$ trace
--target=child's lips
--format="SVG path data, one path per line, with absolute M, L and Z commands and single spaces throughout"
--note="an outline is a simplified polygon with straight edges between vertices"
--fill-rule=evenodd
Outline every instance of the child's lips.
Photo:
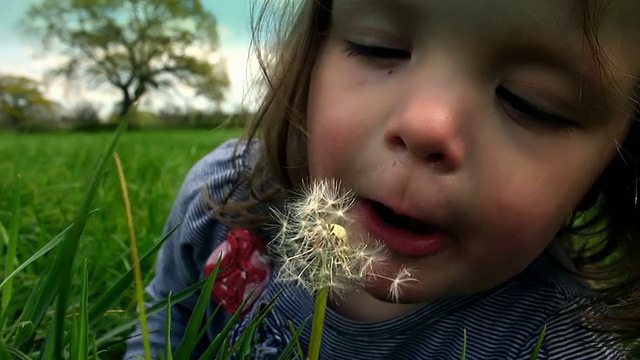
M 362 223 L 364 227 L 373 237 L 377 239 L 390 250 L 401 255 L 415 257 L 423 257 L 437 252 L 450 241 L 450 235 L 436 226 L 422 220 L 420 221 L 428 225 L 429 231 L 425 232 L 416 232 L 395 226 L 381 217 L 380 213 L 377 209 L 380 205 L 385 206 L 384 204 L 377 204 L 370 200 L 362 200 L 358 202 L 358 212 L 362 218 Z

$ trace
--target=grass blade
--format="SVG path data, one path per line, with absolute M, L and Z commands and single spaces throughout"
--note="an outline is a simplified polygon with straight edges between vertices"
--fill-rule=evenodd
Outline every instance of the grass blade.
M 9 236 L 6 229 L 3 224 L 4 223 L 0 222 L 0 238 L 2 239 L 2 243 L 8 248 L 9 244 Z
M 252 294 L 255 289 L 250 292 L 250 293 L 242 302 L 238 310 L 234 313 L 225 326 L 211 343 L 200 359 L 203 360 L 214 358 L 215 355 L 226 340 L 229 334 L 234 327 Z M 267 313 L 273 309 L 276 300 L 280 293 L 279 293 L 268 303 L 267 303 L 263 310 L 259 312 L 260 316 L 257 316 L 252 319 L 249 325 L 250 326 L 257 322 L 262 322 Z M 238 341 L 242 341 L 242 339 L 238 339 Z
M 56 328 L 54 327 L 50 327 L 48 335 L 45 340 L 45 344 L 44 347 L 41 351 L 39 360 L 45 360 L 54 359 L 53 354 L 54 348 L 53 350 L 54 343 L 53 338 L 54 340 Z
M 52 302 L 57 292 L 58 285 L 60 278 L 53 275 L 51 267 L 45 275 L 41 276 L 39 282 L 34 291 L 28 299 L 20 319 L 24 322 L 32 323 L 33 328 L 37 328 L 40 324 L 46 312 L 48 307 Z M 13 277 L 27 266 L 41 257 L 58 245 L 67 237 L 74 225 L 72 224 L 54 238 L 23 263 L 10 274 L 0 286 L 1 288 L 8 279 Z M 23 347 L 32 334 L 24 330 L 18 332 L 14 345 L 18 347 Z M 94 210 L 89 213 L 90 217 L 98 210 Z
M 536 360 L 538 356 L 544 340 L 546 333 L 546 324 L 545 324 L 538 339 L 535 347 L 533 352 L 531 356 L 531 360 Z
M 0 341 L 0 359 L 11 359 L 12 357 L 8 350 L 6 348 L 4 343 Z
M 120 341 L 113 341 L 112 339 L 121 333 L 129 331 L 137 324 L 138 320 L 134 318 L 112 329 L 96 340 L 97 346 L 102 347 L 111 342 L 116 343 Z M 182 301 L 188 298 L 201 289 L 205 282 L 201 281 L 179 292 L 171 299 L 174 304 Z M 165 299 L 147 309 L 147 316 L 152 315 L 167 308 L 168 300 Z
M 95 335 L 92 339 L 93 349 L 92 353 L 92 357 L 91 359 L 95 360 L 99 360 L 98 356 L 97 347 L 95 343 L 96 342 Z
M 146 360 L 151 360 L 151 349 L 145 311 L 144 296 L 144 286 L 141 273 L 134 226 L 133 219 L 124 172 L 122 166 L 118 153 L 113 153 L 116 166 L 121 187 L 130 240 L 130 248 L 134 273 L 136 296 L 139 311 L 138 311 L 142 334 Z
M 231 354 L 230 352 L 225 350 L 229 347 L 229 343 L 230 339 L 227 337 L 225 337 L 221 347 L 219 349 L 217 354 L 216 355 L 215 359 L 222 360 L 227 360 L 230 358 Z
M 6 346 L 6 350 L 9 354 L 13 356 L 8 359 L 27 360 L 32 360 L 32 358 L 23 352 L 18 349 L 8 346 L 4 345 Z M 0 359 L 4 359 L 6 358 L 2 357 L 2 353 L 0 350 Z
M 9 274 L 0 284 L 0 290 L 11 279 L 26 267 L 47 253 L 58 245 L 66 237 L 73 226 L 73 224 L 69 226 L 30 257 Z M 90 216 L 98 210 L 94 210 L 88 215 Z
M 165 355 L 166 360 L 173 360 L 173 352 L 171 344 L 171 331 L 172 315 L 172 311 L 171 292 L 167 299 L 167 315 L 166 338 L 166 357 Z
M 240 340 L 235 343 L 232 347 L 228 354 L 232 355 L 238 353 L 240 358 L 245 358 L 249 354 L 249 350 L 251 346 L 254 342 L 255 334 L 260 324 L 253 323 L 240 335 Z M 221 350 L 225 348 L 227 346 L 222 346 Z
M 16 255 L 20 220 L 20 209 L 21 177 L 19 174 L 16 178 L 16 182 L 12 207 L 12 214 L 8 237 L 8 246 L 5 258 L 5 269 L 4 274 L 9 274 L 13 272 L 16 259 Z M 0 310 L 6 310 L 9 305 L 11 299 L 13 284 L 12 280 L 10 279 L 2 282 L 7 285 L 2 291 L 2 300 L 0 306 Z M 4 322 L 0 324 L 0 328 L 4 328 Z
M 87 260 L 85 259 L 83 275 L 82 295 L 80 307 L 80 318 L 78 334 L 78 342 L 77 353 L 80 359 L 88 359 L 88 343 L 89 339 L 88 316 L 88 277 Z
M 213 312 L 205 324 L 204 328 L 203 326 L 197 337 L 199 340 L 203 338 L 207 332 L 207 329 L 210 327 L 216 316 L 221 307 L 220 303 L 214 310 Z
M 29 340 L 35 338 L 36 333 L 35 332 L 35 328 L 32 322 L 20 322 L 17 328 L 15 337 L 16 341 L 14 341 L 14 346 L 18 347 L 22 347 L 24 344 L 29 342 Z M 23 351 L 28 352 L 28 349 L 22 349 Z M 16 344 L 20 344 L 19 346 Z
M 211 274 L 205 283 L 204 287 L 197 301 L 191 316 L 188 322 L 183 339 L 178 346 L 175 353 L 175 358 L 180 359 L 188 359 L 195 348 L 199 340 L 197 337 L 199 331 L 199 327 L 202 322 L 208 304 L 210 300 L 211 293 L 219 270 L 220 262 L 221 262 L 219 258 L 215 267 Z
M 239 338 L 232 347 L 228 353 L 233 354 L 240 351 L 240 356 L 244 357 L 248 352 L 249 347 L 254 343 L 254 335 L 258 328 L 264 321 L 266 317 L 272 310 L 274 305 L 274 300 L 266 306 L 260 309 L 257 314 L 250 322 L 246 329 L 240 334 Z M 243 305 L 238 311 L 240 313 L 243 311 L 244 307 Z M 251 299 L 252 293 L 246 297 Z
M 467 333 L 466 329 L 463 329 L 463 345 L 461 355 L 461 360 L 465 360 L 466 359 L 467 351 Z
M 304 359 L 304 351 L 299 341 L 299 337 L 302 332 L 306 326 L 306 324 L 311 317 L 307 317 L 302 323 L 300 327 L 296 330 L 293 323 L 289 319 L 288 324 L 290 329 L 293 335 L 293 339 L 287 345 L 283 350 L 280 356 L 279 355 L 279 360 L 286 360 L 294 358 L 292 353 L 295 345 L 299 355 L 295 358 L 300 358 Z
M 79 340 L 77 317 L 75 315 L 71 317 L 70 331 L 71 337 L 69 355 L 69 359 L 80 359 L 79 355 L 78 355 L 77 351 Z M 55 347 L 55 342 L 54 345 Z
M 30 296 L 21 314 L 19 322 L 32 324 L 30 327 L 24 327 L 19 330 L 16 336 L 14 344 L 17 347 L 21 347 L 32 337 L 34 328 L 38 327 L 43 318 L 48 306 L 53 300 L 57 286 L 56 282 L 50 282 L 45 286 L 45 277 L 41 276 L 38 285 L 34 288 L 36 289 Z M 10 280 L 29 265 L 46 254 L 64 240 L 74 225 L 70 225 L 20 265 L 0 283 L 0 289 Z M 93 210 L 88 216 L 92 215 L 98 210 Z M 47 304 L 45 307 L 41 304 Z
M 37 286 L 35 286 L 36 291 L 32 293 L 23 309 L 20 319 L 28 319 L 26 320 L 17 322 L 30 325 L 27 327 L 23 326 L 17 333 L 15 340 L 15 346 L 22 347 L 34 333 L 35 324 L 39 325 L 46 311 L 46 307 L 40 307 L 41 311 L 36 311 L 38 303 L 43 303 L 50 304 L 55 294 L 46 292 L 51 288 L 56 287 L 53 283 L 46 289 L 43 284 L 45 279 L 43 275 Z M 72 224 L 46 244 L 14 270 L 0 285 L 0 289 L 12 278 L 29 265 L 37 260 L 46 254 L 58 245 L 67 236 L 73 225 Z M 99 210 L 95 209 L 88 214 L 91 216 Z

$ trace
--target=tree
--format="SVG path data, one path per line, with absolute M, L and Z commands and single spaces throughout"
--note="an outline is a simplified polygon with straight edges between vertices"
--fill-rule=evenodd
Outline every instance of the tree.
M 18 128 L 26 122 L 33 121 L 53 111 L 55 104 L 51 101 L 45 98 L 40 88 L 40 83 L 35 80 L 23 76 L 3 75 L 0 78 L 0 116 L 13 128 Z
M 121 116 L 127 113 L 131 106 L 152 89 L 162 89 L 180 82 L 194 89 L 197 96 L 203 96 L 218 104 L 224 99 L 224 94 L 229 85 L 225 64 L 222 60 L 215 61 L 207 59 L 217 51 L 218 39 L 215 17 L 203 8 L 201 0 L 43 0 L 30 8 L 23 22 L 25 29 L 42 40 L 46 49 L 59 49 L 66 60 L 64 64 L 50 72 L 54 76 L 63 76 L 69 79 L 81 78 L 91 80 L 93 85 L 109 84 L 118 89 L 121 95 L 119 106 Z
M 64 126 L 74 130 L 95 131 L 102 129 L 104 126 L 100 119 L 99 110 L 95 103 L 88 101 L 81 101 L 65 111 L 65 115 L 63 118 L 63 124 Z
M 83 101 L 76 104 L 69 112 L 69 117 L 70 122 L 78 124 L 96 123 L 100 123 L 99 111 L 97 107 L 92 103 L 87 101 Z

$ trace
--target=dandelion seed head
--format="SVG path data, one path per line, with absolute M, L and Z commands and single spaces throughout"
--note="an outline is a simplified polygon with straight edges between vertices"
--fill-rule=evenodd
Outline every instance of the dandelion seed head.
M 331 224 L 330 227 L 329 233 L 336 238 L 341 241 L 346 241 L 347 239 L 347 234 L 345 229 L 343 226 L 336 224 Z
M 390 283 L 389 295 L 394 301 L 398 300 L 404 287 L 413 280 L 409 271 L 403 268 L 394 278 L 381 276 L 378 271 L 387 256 L 386 250 L 378 242 L 355 238 L 347 231 L 354 222 L 349 212 L 355 203 L 356 199 L 353 193 L 342 188 L 339 182 L 334 180 L 321 180 L 303 184 L 284 205 L 282 210 L 273 209 L 272 213 L 278 227 L 275 236 L 268 246 L 271 257 L 279 264 L 277 280 L 295 283 L 311 293 L 327 288 L 332 296 L 339 295 L 345 290 L 358 287 L 371 280 L 382 278 Z
M 352 192 L 344 190 L 335 179 L 304 183 L 302 188 L 294 193 L 290 201 L 286 202 L 282 210 L 272 210 L 273 216 L 279 226 L 276 236 L 269 244 L 269 253 L 280 263 L 278 279 L 282 281 L 294 281 L 312 293 L 327 287 L 333 295 L 364 281 L 364 274 L 374 267 L 365 259 L 376 252 L 367 250 L 356 241 L 350 241 L 347 230 L 353 221 L 349 215 L 349 211 L 355 203 L 355 198 Z M 365 271 L 361 268 L 364 263 L 370 268 Z

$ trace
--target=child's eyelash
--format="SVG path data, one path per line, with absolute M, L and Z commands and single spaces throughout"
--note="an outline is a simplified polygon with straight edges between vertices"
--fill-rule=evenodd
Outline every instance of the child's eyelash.
M 358 44 L 350 41 L 345 41 L 345 50 L 348 56 L 363 56 L 382 59 L 407 59 L 411 58 L 411 54 L 409 51 L 398 49 L 383 47 Z
M 526 100 L 518 96 L 501 85 L 496 91 L 496 94 L 505 101 L 522 116 L 529 119 L 537 121 L 556 128 L 568 128 L 576 125 L 574 122 L 568 119 L 545 111 Z M 377 46 L 363 45 L 349 41 L 345 41 L 345 50 L 348 56 L 364 56 L 382 60 L 389 59 L 411 59 L 411 54 L 409 51 L 398 49 Z
M 568 119 L 545 111 L 526 100 L 518 96 L 504 87 L 501 86 L 496 89 L 496 95 L 504 100 L 508 103 L 508 106 L 510 106 L 525 117 L 545 124 L 557 128 L 569 128 L 575 126 L 576 123 Z

